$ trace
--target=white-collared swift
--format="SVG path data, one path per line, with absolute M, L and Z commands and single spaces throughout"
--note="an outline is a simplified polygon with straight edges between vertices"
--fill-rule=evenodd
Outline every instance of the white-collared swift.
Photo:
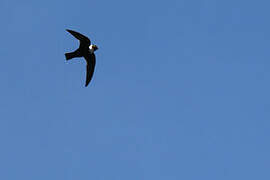
M 80 41 L 80 44 L 78 49 L 73 52 L 67 53 L 65 53 L 66 60 L 69 60 L 76 57 L 84 57 L 86 61 L 87 65 L 86 72 L 86 79 L 85 88 L 89 84 L 93 76 L 96 62 L 96 58 L 94 52 L 98 49 L 97 45 L 91 44 L 91 42 L 89 38 L 79 33 L 72 30 L 66 29 L 69 33 L 73 35 L 74 37 Z

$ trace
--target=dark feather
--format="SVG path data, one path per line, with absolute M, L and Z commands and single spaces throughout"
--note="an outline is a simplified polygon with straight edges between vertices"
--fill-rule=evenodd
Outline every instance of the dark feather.
M 90 82 L 93 76 L 96 62 L 95 54 L 93 52 L 92 54 L 90 53 L 86 56 L 84 56 L 85 59 L 87 64 L 86 73 L 86 80 L 85 87 L 88 86 L 88 85 Z
M 67 31 L 80 41 L 80 44 L 83 44 L 85 46 L 90 46 L 91 42 L 89 38 L 79 33 L 72 30 L 67 29 Z

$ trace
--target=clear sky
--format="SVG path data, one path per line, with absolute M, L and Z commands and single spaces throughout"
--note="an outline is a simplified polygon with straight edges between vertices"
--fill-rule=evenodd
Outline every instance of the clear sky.
M 233 0 L 166 0 L 138 0 L 134 1 L 120 0 L 109 1 L 99 0 L 50 0 L 42 1 L 0 0 L 1 35 L 0 62 L 0 180 L 182 180 L 270 180 L 270 53 L 270 24 L 269 1 Z M 66 28 L 78 31 L 90 37 L 93 43 L 98 45 L 96 70 L 92 82 L 85 89 L 85 60 L 75 59 L 66 63 L 64 53 L 75 50 L 78 46 L 78 41 L 67 32 Z

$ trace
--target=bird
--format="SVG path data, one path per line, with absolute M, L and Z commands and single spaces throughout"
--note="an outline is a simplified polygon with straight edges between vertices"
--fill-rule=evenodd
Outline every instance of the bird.
M 89 38 L 77 32 L 72 30 L 66 29 L 66 31 L 70 33 L 72 35 L 77 39 L 79 40 L 80 44 L 78 49 L 72 52 L 66 53 L 65 52 L 65 57 L 67 61 L 77 57 L 84 57 L 84 58 L 86 61 L 86 78 L 85 87 L 87 87 L 91 80 L 93 76 L 96 62 L 95 51 L 98 50 L 98 46 L 93 44 L 91 44 L 91 42 Z

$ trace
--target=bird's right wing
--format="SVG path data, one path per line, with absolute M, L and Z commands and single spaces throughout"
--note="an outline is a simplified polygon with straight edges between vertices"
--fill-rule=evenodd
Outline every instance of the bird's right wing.
M 67 29 L 67 31 L 80 41 L 80 43 L 82 43 L 86 45 L 86 46 L 90 46 L 91 42 L 89 38 L 79 33 L 72 30 Z
M 93 76 L 96 62 L 95 54 L 93 53 L 90 54 L 90 52 L 88 56 L 84 56 L 84 59 L 85 57 L 87 63 L 86 78 L 86 82 L 85 87 L 88 86 L 88 85 L 90 82 Z

